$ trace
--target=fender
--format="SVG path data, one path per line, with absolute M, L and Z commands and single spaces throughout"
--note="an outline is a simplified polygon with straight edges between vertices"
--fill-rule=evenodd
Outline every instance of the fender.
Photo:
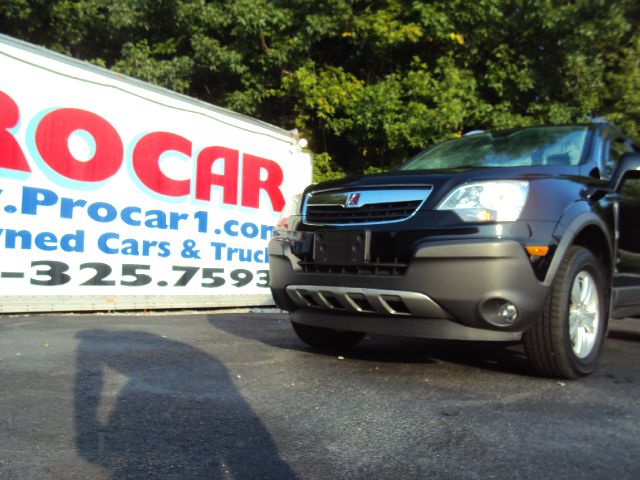
M 555 253 L 551 262 L 544 281 L 544 285 L 551 286 L 561 262 L 570 246 L 573 245 L 576 238 L 586 227 L 595 226 L 604 234 L 609 249 L 610 265 L 610 271 L 614 272 L 615 258 L 616 254 L 614 241 L 610 232 L 611 227 L 607 225 L 603 218 L 591 209 L 589 205 L 585 202 L 577 202 L 567 209 L 558 223 L 554 231 L 553 237 L 560 239 Z

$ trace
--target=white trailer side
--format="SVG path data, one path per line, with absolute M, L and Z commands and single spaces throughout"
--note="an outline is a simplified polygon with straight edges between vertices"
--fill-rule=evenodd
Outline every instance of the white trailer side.
M 296 133 L 88 64 L 0 34 L 0 258 L 0 312 L 25 312 L 190 308 L 272 304 L 268 283 L 267 239 L 285 201 L 312 181 L 310 157 L 300 149 Z

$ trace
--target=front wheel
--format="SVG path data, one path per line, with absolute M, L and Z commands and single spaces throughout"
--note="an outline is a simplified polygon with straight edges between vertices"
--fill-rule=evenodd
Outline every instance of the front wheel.
M 572 379 L 589 374 L 594 370 L 602 348 L 608 315 L 607 285 L 602 267 L 591 251 L 583 247 L 573 246 L 568 251 L 559 268 L 541 317 L 531 329 L 525 333 L 523 339 L 526 352 L 532 365 L 539 373 L 548 376 Z
M 295 332 L 300 339 L 311 347 L 321 350 L 336 352 L 347 350 L 351 348 L 361 341 L 366 334 L 362 332 L 344 331 L 308 325 L 292 322 L 292 326 Z

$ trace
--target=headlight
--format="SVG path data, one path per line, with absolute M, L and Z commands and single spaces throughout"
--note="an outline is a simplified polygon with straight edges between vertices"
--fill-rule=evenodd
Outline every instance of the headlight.
M 287 201 L 284 206 L 279 219 L 276 225 L 276 229 L 283 230 L 289 230 L 293 228 L 289 220 L 291 216 L 300 216 L 300 209 L 302 194 L 296 194 Z
M 466 222 L 515 221 L 519 218 L 527 198 L 530 183 L 526 181 L 486 181 L 462 185 L 449 194 L 438 206 L 437 210 L 453 210 Z

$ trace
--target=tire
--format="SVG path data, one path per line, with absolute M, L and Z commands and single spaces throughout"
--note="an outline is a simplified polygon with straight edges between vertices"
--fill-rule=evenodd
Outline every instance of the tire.
M 602 349 L 608 318 L 608 306 L 607 283 L 603 269 L 591 251 L 581 246 L 572 246 L 563 259 L 557 273 L 540 319 L 523 336 L 525 350 L 530 362 L 536 371 L 545 376 L 569 379 L 573 379 L 590 374 L 595 368 Z
M 308 345 L 316 349 L 333 352 L 345 351 L 350 349 L 362 340 L 366 334 L 363 332 L 343 331 L 291 322 L 294 331 L 299 338 Z

